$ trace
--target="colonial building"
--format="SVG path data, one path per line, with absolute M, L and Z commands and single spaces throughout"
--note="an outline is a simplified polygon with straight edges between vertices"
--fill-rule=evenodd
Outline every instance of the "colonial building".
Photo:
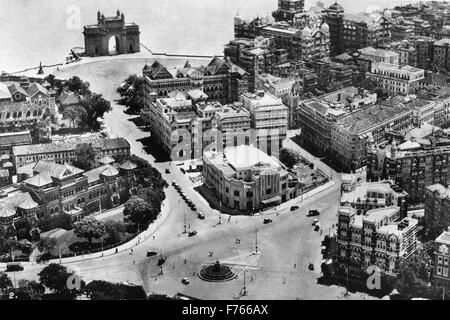
M 409 258 L 416 250 L 418 242 L 417 238 L 418 226 L 418 220 L 410 218 L 403 218 L 400 208 L 396 206 L 391 206 L 369 210 L 363 215 L 358 215 L 355 208 L 343 206 L 339 208 L 338 219 L 338 234 L 337 238 L 338 246 L 338 252 L 337 261 L 340 271 L 343 275 L 348 274 L 350 277 L 361 278 L 368 267 L 374 265 L 380 268 L 381 272 L 394 276 L 398 273 L 401 260 Z
M 378 88 L 382 90 L 386 94 L 390 96 L 400 94 L 406 95 L 406 94 L 414 92 L 417 87 L 417 83 L 424 78 L 424 70 L 408 66 L 404 66 L 382 63 L 372 63 L 371 71 L 366 74 L 366 78 L 375 80 Z
M 438 224 L 445 226 L 450 226 L 450 188 L 443 185 L 439 183 L 425 187 L 425 197 L 424 201 L 425 207 L 425 212 L 424 216 L 425 220 L 425 225 L 429 227 Z
M 270 155 L 278 154 L 278 151 L 282 148 L 282 144 L 286 137 L 288 124 L 288 109 L 282 102 L 282 101 L 269 93 L 263 91 L 259 91 L 254 94 L 246 93 L 241 96 L 241 102 L 243 103 L 243 107 L 250 112 L 251 122 L 251 127 L 254 131 L 256 136 L 256 141 L 255 146 L 261 149 Z
M 409 142 L 404 145 L 397 146 L 395 142 L 385 147 L 378 147 L 373 141 L 368 144 L 367 157 L 367 179 L 375 180 L 380 179 L 392 179 L 408 193 L 411 201 L 416 202 L 422 202 L 425 198 L 425 193 L 426 187 L 435 184 L 447 185 L 450 180 L 450 174 L 448 168 L 450 150 L 450 146 L 446 145 L 440 145 L 436 139 L 432 139 L 424 145 Z
M 6 193 L 2 193 L 3 198 L 0 204 L 0 231 L 10 236 L 14 235 L 14 231 L 21 223 L 28 221 L 32 227 L 36 227 L 39 220 L 51 219 L 62 213 L 71 215 L 73 220 L 77 220 L 84 215 L 100 209 L 107 209 L 117 206 L 136 191 L 135 175 L 136 165 L 128 161 L 122 164 L 111 163 L 86 172 L 78 168 L 65 164 L 64 165 L 42 160 L 33 165 L 23 169 L 19 176 L 20 190 L 13 187 Z
M 325 58 L 329 56 L 329 27 L 325 22 L 319 28 L 314 26 L 306 26 L 302 29 L 295 28 L 285 22 L 270 23 L 262 21 L 259 17 L 248 23 L 242 20 L 235 20 L 235 38 L 254 38 L 261 36 L 274 39 L 276 48 L 287 50 L 288 58 L 292 60 L 302 59 L 304 60 Z
M 145 105 L 150 108 L 150 102 L 155 101 L 156 98 L 167 97 L 170 92 L 177 90 L 188 94 L 190 93 L 195 96 L 195 92 L 201 91 L 208 100 L 215 100 L 224 103 L 238 101 L 239 95 L 248 90 L 249 75 L 246 71 L 229 61 L 214 57 L 207 66 L 194 67 L 187 61 L 183 68 L 169 69 L 158 61 L 156 59 L 151 66 L 146 64 L 143 69 L 143 75 L 145 79 Z
M 59 164 L 71 163 L 76 157 L 75 151 L 77 145 L 83 143 L 92 144 L 96 153 L 96 158 L 99 159 L 105 156 L 126 155 L 130 154 L 130 145 L 125 138 L 102 139 L 100 138 L 85 138 L 80 137 L 76 138 L 42 144 L 37 144 L 18 146 L 14 146 L 12 152 L 14 165 L 16 170 L 26 165 L 38 162 L 40 160 L 45 160 L 55 162 Z
M 331 52 L 332 56 L 341 54 L 347 49 L 358 49 L 370 46 L 376 47 L 384 43 L 390 42 L 391 37 L 390 30 L 392 23 L 385 16 L 376 17 L 366 14 L 361 14 L 355 15 L 345 14 L 343 7 L 336 2 L 325 11 L 325 21 L 330 26 Z
M 301 134 L 301 138 L 304 143 L 312 147 L 320 154 L 325 155 L 331 152 L 332 144 L 331 140 L 332 128 L 338 119 L 361 108 L 368 106 L 375 103 L 377 98 L 375 93 L 353 87 L 349 87 L 308 100 L 301 103 L 296 110 L 295 119 L 298 126 L 302 129 Z
M 332 128 L 331 139 L 331 144 L 332 148 L 331 153 L 333 160 L 340 164 L 348 170 L 354 170 L 365 165 L 366 161 L 366 145 L 367 141 L 372 139 L 378 143 L 386 142 L 387 139 L 386 132 L 405 132 L 413 126 L 413 110 L 405 105 L 391 106 L 385 106 L 377 104 L 361 109 L 347 115 L 339 119 Z
M 407 216 L 408 200 L 408 194 L 401 188 L 390 181 L 384 180 L 385 181 L 371 182 L 355 182 L 350 185 L 348 189 L 344 188 L 341 195 L 340 204 L 342 206 L 350 206 L 356 209 L 357 215 L 366 214 L 367 211 L 378 208 L 396 206 L 400 208 L 400 214 L 403 218 Z
M 445 231 L 435 239 L 435 251 L 434 253 L 435 257 L 433 275 L 433 279 L 436 286 L 442 288 L 447 293 L 449 292 L 450 276 L 449 268 L 450 250 L 450 229 Z
M 444 38 L 435 42 L 434 41 L 433 62 L 433 63 L 436 68 L 447 69 L 445 70 L 450 70 L 450 60 L 449 56 L 450 50 L 449 52 L 450 39 L 448 38 Z
M 294 20 L 295 16 L 304 11 L 304 0 L 278 0 L 278 10 L 274 11 L 273 14 L 272 14 L 276 21 L 290 21 L 292 22 Z
M 228 147 L 222 152 L 206 151 L 203 156 L 203 176 L 205 185 L 212 190 L 217 196 L 222 205 L 229 208 L 250 213 L 268 206 L 279 204 L 295 197 L 297 188 L 295 181 L 276 158 L 269 156 L 257 148 L 250 146 L 242 145 L 235 147 Z

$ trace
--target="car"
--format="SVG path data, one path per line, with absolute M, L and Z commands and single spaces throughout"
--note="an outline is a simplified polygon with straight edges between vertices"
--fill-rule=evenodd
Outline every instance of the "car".
M 198 214 L 198 218 L 202 220 L 206 218 L 205 217 L 204 214 L 199 212 Z
M 189 279 L 187 278 L 183 278 L 181 282 L 186 285 L 190 283 Z
M 176 187 L 177 185 L 177 184 L 173 179 L 172 184 L 172 186 Z
M 184 162 L 177 164 L 175 165 L 177 166 L 183 166 L 184 164 Z
M 153 251 L 148 251 L 146 255 L 148 257 L 154 256 L 157 255 L 157 252 Z
M 191 237 L 197 235 L 197 231 L 191 231 L 188 233 L 188 237 Z
M 321 213 L 317 210 L 309 210 L 308 216 L 319 216 L 320 214 Z
M 186 172 L 184 168 L 180 168 L 180 170 L 184 175 Z
M 315 226 L 314 231 L 319 231 L 320 229 L 320 222 L 317 222 Z
M 191 206 L 193 207 L 190 207 L 192 211 L 195 211 L 193 212 L 197 211 L 197 210 L 196 206 Z
M 167 258 L 163 257 L 158 260 L 158 264 L 156 265 L 161 266 L 166 262 L 166 259 Z
M 314 219 L 312 225 L 313 226 L 314 226 L 320 221 L 318 219 Z
M 290 211 L 294 211 L 299 209 L 299 206 L 291 206 L 290 209 Z
M 10 262 L 12 263 L 7 263 L 6 271 L 9 272 L 17 271 L 21 271 L 25 269 L 24 268 L 20 263 L 14 262 Z
M 309 263 L 308 269 L 312 271 L 313 269 L 314 271 L 314 264 L 313 263 Z
M 266 224 L 270 223 L 273 221 L 270 219 L 264 219 L 263 223 Z
M 166 169 L 165 172 L 166 174 L 170 174 L 170 170 L 168 169 Z

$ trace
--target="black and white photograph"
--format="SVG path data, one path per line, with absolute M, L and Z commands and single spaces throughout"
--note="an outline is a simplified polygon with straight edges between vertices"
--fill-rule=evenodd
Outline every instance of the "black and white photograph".
M 450 2 L 403 0 L 97 0 L 0 0 L 0 300 L 90 300 L 145 300 L 146 306 L 166 304 L 177 320 L 242 316 L 250 319 L 278 317 L 270 301 L 321 301 L 326 303 L 391 300 L 450 300 Z

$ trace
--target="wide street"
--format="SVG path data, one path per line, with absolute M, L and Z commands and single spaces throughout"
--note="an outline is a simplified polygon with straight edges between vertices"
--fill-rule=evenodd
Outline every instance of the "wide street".
M 259 216 L 233 216 L 229 222 L 227 215 L 222 215 L 218 225 L 220 213 L 211 209 L 208 204 L 193 188 L 191 181 L 173 164 L 155 161 L 154 157 L 146 153 L 138 140 L 148 137 L 148 133 L 138 128 L 115 102 L 118 96 L 114 91 L 129 74 L 140 74 L 146 59 L 127 58 L 74 65 L 59 71 L 55 76 L 65 78 L 75 75 L 90 83 L 92 91 L 103 94 L 106 99 L 111 101 L 113 110 L 104 117 L 109 136 L 126 137 L 131 145 L 131 152 L 147 160 L 161 172 L 170 185 L 172 179 L 182 186 L 183 190 L 205 216 L 206 220 L 200 220 L 186 205 L 172 186 L 166 189 L 167 198 L 162 212 L 169 215 L 153 236 L 139 245 L 131 252 L 124 252 L 112 256 L 68 264 L 69 268 L 75 268 L 85 281 L 100 279 L 115 282 L 121 281 L 142 284 L 148 293 L 155 292 L 173 295 L 179 292 L 203 299 L 232 299 L 237 297 L 243 285 L 244 268 L 248 295 L 240 299 L 339 299 L 345 288 L 334 286 L 330 287 L 317 284 L 320 273 L 321 256 L 320 251 L 321 242 L 336 220 L 340 183 L 306 200 L 298 199 L 281 206 L 280 212 Z M 203 281 L 194 274 L 200 270 L 203 264 L 217 260 L 228 263 L 238 275 L 238 279 L 222 283 L 212 283 Z M 319 218 L 324 234 L 313 230 L 311 218 L 306 216 L 309 209 L 318 209 L 321 213 Z M 16 273 L 16 278 L 34 279 L 42 266 L 34 265 Z M 161 271 L 156 264 L 159 256 L 148 258 L 145 253 L 149 250 L 154 250 L 168 258 Z M 187 227 L 198 232 L 197 236 L 189 237 L 183 233 L 186 212 Z M 296 203 L 301 209 L 291 212 L 288 208 Z M 345 299 L 361 299 L 361 294 L 353 294 Z M 191 283 L 185 286 L 180 280 L 187 276 Z M 272 218 L 273 223 L 263 224 L 263 218 Z M 307 270 L 310 262 L 314 264 L 314 271 Z M 163 173 L 170 165 L 171 175 Z M 258 254 L 252 254 L 256 249 L 256 229 Z M 235 243 L 236 238 L 240 238 L 240 244 Z M 180 64 L 184 59 L 177 59 Z

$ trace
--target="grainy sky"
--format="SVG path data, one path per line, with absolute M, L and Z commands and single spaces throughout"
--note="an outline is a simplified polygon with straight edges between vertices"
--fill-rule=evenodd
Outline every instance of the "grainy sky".
M 96 23 L 96 13 L 99 8 L 107 15 L 114 15 L 117 9 L 124 12 L 126 21 L 140 24 L 141 41 L 155 52 L 202 54 L 222 54 L 224 44 L 233 38 L 233 18 L 238 8 L 245 19 L 249 19 L 257 15 L 265 16 L 277 8 L 277 0 L 111 0 L 0 0 L 0 71 L 13 71 L 38 65 L 41 60 L 45 64 L 61 63 L 72 47 L 84 47 L 82 25 Z M 371 6 L 385 7 L 410 2 L 406 0 L 340 0 L 339 3 L 350 13 L 365 11 Z M 316 1 L 306 0 L 306 8 L 312 7 Z M 323 0 L 326 6 L 331 5 L 335 0 Z M 79 18 L 70 19 L 79 12 Z

